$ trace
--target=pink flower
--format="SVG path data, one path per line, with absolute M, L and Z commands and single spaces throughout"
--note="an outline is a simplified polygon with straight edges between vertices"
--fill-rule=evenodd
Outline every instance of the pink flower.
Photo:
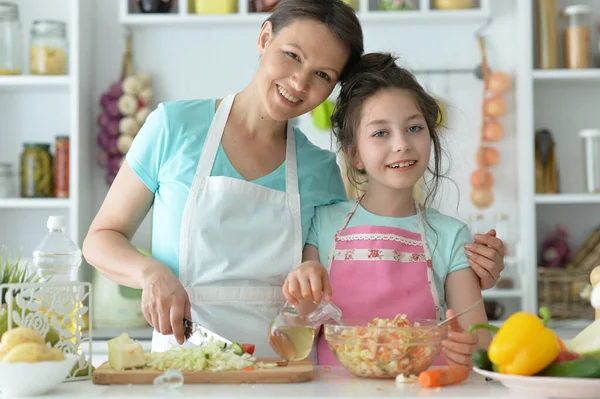
M 370 252 L 369 253 L 368 258 L 381 258 L 381 251 L 377 249 L 372 249 L 368 251 Z

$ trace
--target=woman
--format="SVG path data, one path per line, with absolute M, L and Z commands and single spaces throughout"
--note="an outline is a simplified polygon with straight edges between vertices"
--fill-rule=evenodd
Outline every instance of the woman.
M 184 342 L 183 317 L 190 318 L 229 340 L 256 344 L 256 356 L 274 355 L 267 342 L 267 327 L 285 301 L 281 288 L 289 271 L 301 263 L 302 250 L 315 207 L 347 199 L 334 154 L 312 145 L 300 130 L 292 128 L 288 120 L 310 112 L 329 96 L 337 82 L 342 81 L 363 52 L 362 30 L 353 10 L 340 0 L 282 0 L 260 31 L 257 46 L 262 59 L 253 80 L 239 93 L 217 100 L 199 100 L 163 103 L 152 113 L 136 138 L 82 246 L 86 260 L 106 276 L 119 284 L 143 289 L 142 306 L 145 317 L 154 328 L 152 350 L 159 351 Z M 482 287 L 490 286 L 503 267 L 501 253 L 488 246 L 501 248 L 502 241 L 486 235 L 477 247 Z M 152 205 L 153 209 L 152 258 L 141 255 L 129 242 Z

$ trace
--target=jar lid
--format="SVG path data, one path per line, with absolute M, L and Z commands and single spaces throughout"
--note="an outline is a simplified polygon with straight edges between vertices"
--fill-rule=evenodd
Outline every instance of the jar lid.
M 496 215 L 496 219 L 499 220 L 508 220 L 508 215 L 503 213 L 499 213 L 497 214 Z
M 19 9 L 17 4 L 9 2 L 4 2 L 0 1 L 0 20 L 18 20 L 19 14 Z
M 582 138 L 591 138 L 600 137 L 600 129 L 584 129 L 579 132 L 579 136 Z
M 51 146 L 51 144 L 45 143 L 24 143 L 24 147 L 27 148 L 38 148 L 49 149 Z
M 60 21 L 54 20 L 45 19 L 41 20 L 37 20 L 33 21 L 31 31 L 36 34 L 41 35 L 47 35 L 64 36 L 66 32 L 66 23 Z
M 589 6 L 585 5 L 571 5 L 573 6 L 568 6 L 563 9 L 562 14 L 565 16 L 571 16 L 580 15 L 591 14 L 591 9 Z

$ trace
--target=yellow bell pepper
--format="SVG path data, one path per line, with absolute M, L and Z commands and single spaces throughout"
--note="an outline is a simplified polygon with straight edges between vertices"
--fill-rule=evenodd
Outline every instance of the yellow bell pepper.
M 509 317 L 499 329 L 492 326 L 477 324 L 470 327 L 471 332 L 478 328 L 486 328 L 497 332 L 488 349 L 488 355 L 491 362 L 497 366 L 498 372 L 505 374 L 528 376 L 536 374 L 554 361 L 559 353 L 559 340 L 552 330 L 548 329 L 546 325 L 550 318 L 548 308 L 542 307 L 539 312 L 542 320 L 532 314 L 524 312 L 518 312 Z

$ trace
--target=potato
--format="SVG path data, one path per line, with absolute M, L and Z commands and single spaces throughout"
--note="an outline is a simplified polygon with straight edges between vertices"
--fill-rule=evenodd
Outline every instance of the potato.
M 3 363 L 13 363 L 24 362 L 31 363 L 54 360 L 54 353 L 44 345 L 34 342 L 26 342 L 14 347 L 6 354 L 2 360 Z
M 5 345 L 0 344 L 0 360 L 1 362 L 3 358 L 9 351 L 9 349 L 4 346 Z
M 36 331 L 30 328 L 20 327 L 9 330 L 3 334 L 1 342 L 3 346 L 9 350 L 14 348 L 19 345 L 25 343 L 36 343 L 40 345 L 45 345 L 45 341 L 43 337 Z
M 64 354 L 60 349 L 56 348 L 49 349 L 53 355 L 53 359 L 51 360 L 58 361 L 62 361 L 66 358 Z

